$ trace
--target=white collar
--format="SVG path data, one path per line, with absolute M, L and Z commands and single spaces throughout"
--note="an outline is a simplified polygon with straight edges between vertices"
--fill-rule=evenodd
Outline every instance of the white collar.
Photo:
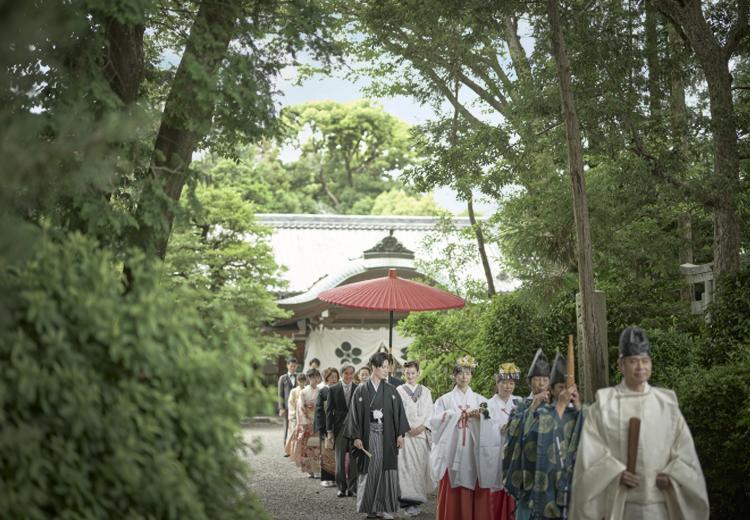
M 467 388 L 465 393 L 458 388 L 458 386 L 454 386 L 454 388 L 451 393 L 454 401 L 457 406 L 466 405 L 473 402 L 474 398 L 474 393 L 470 387 Z
M 511 394 L 507 400 L 503 400 L 501 396 L 500 395 L 496 393 L 494 396 L 499 402 L 505 405 L 510 404 L 508 403 L 513 403 L 516 398 L 517 397 Z
M 651 392 L 651 387 L 648 382 L 645 383 L 643 392 L 637 392 L 632 390 L 626 385 L 624 380 L 617 385 L 618 390 L 622 393 L 626 395 L 633 396 L 645 395 Z

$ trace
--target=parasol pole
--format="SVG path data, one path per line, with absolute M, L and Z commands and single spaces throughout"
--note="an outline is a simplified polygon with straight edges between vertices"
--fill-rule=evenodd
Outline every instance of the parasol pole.
M 393 337 L 394 314 L 394 311 L 390 309 L 389 314 L 389 353 L 392 357 L 393 351 L 392 353 L 393 347 L 392 348 Z

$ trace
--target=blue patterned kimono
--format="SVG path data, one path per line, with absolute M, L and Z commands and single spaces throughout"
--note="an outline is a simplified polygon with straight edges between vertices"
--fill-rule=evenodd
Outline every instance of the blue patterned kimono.
M 584 414 L 572 407 L 566 408 L 562 418 L 558 417 L 554 404 L 541 404 L 533 413 L 529 409 L 532 398 L 527 398 L 511 415 L 507 432 L 508 443 L 505 448 L 503 463 L 504 486 L 508 493 L 516 499 L 518 506 L 518 520 L 534 520 L 566 518 L 565 510 L 568 502 L 569 488 Z

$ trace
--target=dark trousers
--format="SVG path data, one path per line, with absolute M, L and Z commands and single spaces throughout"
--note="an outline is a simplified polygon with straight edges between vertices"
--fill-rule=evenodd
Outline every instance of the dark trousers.
M 287 438 L 288 434 L 288 428 L 289 424 L 288 415 L 288 410 L 287 413 L 285 413 L 283 417 L 284 431 L 284 437 L 283 446 L 286 447 Z
M 335 438 L 334 445 L 336 468 L 336 484 L 339 491 L 355 493 L 357 489 L 358 468 L 356 462 L 350 455 L 349 468 L 348 476 L 345 471 L 345 463 L 346 453 L 349 452 L 351 441 L 344 436 L 344 427 Z

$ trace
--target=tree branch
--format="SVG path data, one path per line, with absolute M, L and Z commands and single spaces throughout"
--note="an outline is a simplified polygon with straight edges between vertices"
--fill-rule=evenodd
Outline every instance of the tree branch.
M 750 25 L 748 22 L 748 0 L 737 0 L 737 19 L 730 30 L 723 49 L 725 60 L 729 60 L 747 35 L 750 34 Z
M 509 48 L 509 52 L 513 66 L 519 78 L 524 81 L 531 82 L 533 78 L 530 65 L 524 49 L 521 44 L 518 34 L 518 19 L 514 16 L 506 16 L 503 21 L 503 33 L 504 39 Z

